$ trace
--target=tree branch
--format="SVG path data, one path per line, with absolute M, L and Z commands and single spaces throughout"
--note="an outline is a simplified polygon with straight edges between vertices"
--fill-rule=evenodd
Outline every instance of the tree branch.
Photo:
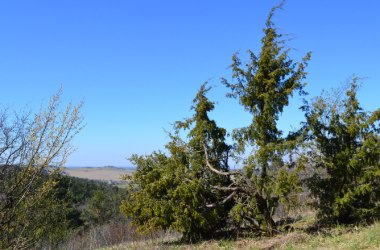
M 207 209 L 208 208 L 212 208 L 216 206 L 217 205 L 225 204 L 227 202 L 233 198 L 233 195 L 234 197 L 237 193 L 238 192 L 234 191 L 221 202 L 219 202 L 211 204 L 206 204 Z
M 206 163 L 206 164 L 211 171 L 219 175 L 228 176 L 240 174 L 241 173 L 236 171 L 232 172 L 226 172 L 218 170 L 215 168 L 210 164 L 208 155 L 207 151 L 207 147 L 204 143 L 203 146 L 205 155 Z
M 211 188 L 224 191 L 242 191 L 244 190 L 240 187 L 225 187 L 215 186 L 211 186 Z

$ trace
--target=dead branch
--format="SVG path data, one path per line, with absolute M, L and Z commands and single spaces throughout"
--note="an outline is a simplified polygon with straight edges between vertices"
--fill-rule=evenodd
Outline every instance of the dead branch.
M 206 164 L 209 169 L 213 172 L 219 175 L 228 176 L 230 176 L 239 174 L 241 173 L 236 171 L 230 172 L 232 171 L 226 172 L 218 170 L 212 166 L 212 165 L 209 161 L 208 153 L 207 151 L 207 147 L 204 143 L 203 145 L 205 156 Z
M 215 186 L 211 186 L 211 188 L 223 191 L 242 191 L 244 190 L 240 187 L 227 187 Z
M 223 201 L 211 204 L 206 204 L 206 207 L 211 208 L 215 207 L 215 206 L 224 204 L 233 198 L 237 193 L 235 190 L 234 192 L 233 192 L 223 200 Z

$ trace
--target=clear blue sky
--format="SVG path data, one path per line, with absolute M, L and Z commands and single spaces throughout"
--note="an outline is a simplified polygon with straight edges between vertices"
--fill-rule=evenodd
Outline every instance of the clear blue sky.
M 190 116 L 190 104 L 199 86 L 208 79 L 214 88 L 209 97 L 219 103 L 212 115 L 222 127 L 230 129 L 247 125 L 251 119 L 234 100 L 224 98 L 226 90 L 219 82 L 220 77 L 230 78 L 229 66 L 233 52 L 240 51 L 243 57 L 246 50 L 259 51 L 260 41 L 265 20 L 270 8 L 279 2 L 270 0 L 199 0 L 175 1 L 83 0 L 47 1 L 13 0 L 0 2 L 0 68 L 1 104 L 16 109 L 40 107 L 63 85 L 64 99 L 76 101 L 85 100 L 83 112 L 87 126 L 77 137 L 74 142 L 78 149 L 69 160 L 68 165 L 75 166 L 131 165 L 126 159 L 133 153 L 144 154 L 163 147 L 168 140 L 164 130 L 170 130 L 172 122 Z M 276 13 L 275 21 L 281 32 L 291 34 L 295 38 L 289 44 L 293 49 L 291 56 L 298 60 L 308 51 L 312 51 L 307 89 L 312 97 L 322 91 L 345 82 L 352 74 L 367 77 L 360 91 L 360 100 L 366 109 L 371 110 L 379 107 L 380 81 L 380 0 L 355 0 L 316 0 L 312 1 L 288 0 L 283 10 Z M 303 116 L 297 111 L 297 98 L 285 112 L 280 124 L 282 129 L 289 130 L 290 126 L 296 127 Z

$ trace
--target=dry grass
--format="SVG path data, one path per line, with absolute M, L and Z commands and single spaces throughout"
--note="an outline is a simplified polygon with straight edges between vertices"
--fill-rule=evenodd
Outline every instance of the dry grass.
M 164 240 L 172 240 L 174 236 L 178 238 L 178 234 L 159 232 L 152 233 L 148 235 L 142 235 L 137 232 L 135 227 L 130 224 L 128 220 L 121 218 L 120 219 L 108 224 L 95 226 L 78 232 L 75 232 L 58 246 L 45 246 L 42 250 L 50 250 L 54 249 L 61 250 L 93 250 L 103 248 L 110 246 L 108 249 L 115 249 L 111 246 L 116 246 L 122 243 L 129 246 L 140 245 L 148 246 L 150 242 L 154 242 L 156 245 L 161 243 Z M 171 238 L 167 237 L 171 235 Z M 133 249 L 139 249 L 138 247 Z
M 294 250 L 297 249 L 318 249 L 316 250 L 333 249 L 341 250 L 350 249 L 380 249 L 380 223 L 376 223 L 370 226 L 352 227 L 338 227 L 324 233 L 320 233 L 316 235 L 308 235 L 304 242 L 297 244 L 288 243 L 282 246 L 280 249 Z
M 102 248 L 102 250 L 124 250 L 129 249 L 134 250 L 145 249 L 168 250 L 183 250 L 206 249 L 210 250 L 229 249 L 235 249 L 239 250 L 248 249 L 275 249 L 282 246 L 285 246 L 290 243 L 294 243 L 303 242 L 307 237 L 307 235 L 303 233 L 290 233 L 290 234 L 278 236 L 273 238 L 251 239 L 223 240 L 216 240 L 204 241 L 200 243 L 194 244 L 184 244 L 178 243 L 178 238 L 171 238 L 174 236 L 169 236 L 165 238 L 137 241 L 127 243 L 105 248 Z
M 245 238 L 203 241 L 195 244 L 186 244 L 180 243 L 178 235 L 170 234 L 160 238 L 137 241 L 122 244 L 102 249 L 105 250 L 145 249 L 185 250 L 204 249 L 210 250 L 228 249 L 244 250 L 242 249 L 263 250 L 277 249 L 286 250 L 311 249 L 315 250 L 334 249 L 342 250 L 345 249 L 380 249 L 380 222 L 369 226 L 362 226 L 358 227 L 352 226 L 348 226 L 344 227 L 340 226 L 330 229 L 324 229 L 314 233 L 307 233 L 307 229 L 311 227 L 315 221 L 315 213 L 311 210 L 306 208 L 297 212 L 303 217 L 291 224 L 294 231 L 287 233 L 280 234 L 274 237 L 250 238 Z
M 109 181 L 121 181 L 121 176 L 127 174 L 131 173 L 131 170 L 122 168 L 108 167 L 80 167 L 76 168 L 66 168 L 64 169 L 65 173 L 71 176 L 76 177 L 90 179 L 94 180 Z

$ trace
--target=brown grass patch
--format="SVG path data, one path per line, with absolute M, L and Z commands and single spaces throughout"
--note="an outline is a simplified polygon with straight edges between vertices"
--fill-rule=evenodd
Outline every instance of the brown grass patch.
M 121 177 L 124 175 L 132 173 L 131 172 L 131 170 L 122 168 L 110 167 L 80 167 L 76 168 L 65 168 L 64 171 L 67 175 L 75 177 L 89 179 L 93 180 L 110 181 L 121 181 Z

